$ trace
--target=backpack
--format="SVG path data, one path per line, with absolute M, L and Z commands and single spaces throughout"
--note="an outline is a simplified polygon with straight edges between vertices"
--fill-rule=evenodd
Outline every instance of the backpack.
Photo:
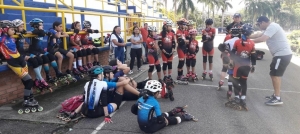
M 84 101 L 83 99 L 83 95 L 76 95 L 78 96 L 74 96 L 66 100 L 61 104 L 62 106 L 61 110 L 58 112 L 72 112 L 76 110 L 83 102 Z

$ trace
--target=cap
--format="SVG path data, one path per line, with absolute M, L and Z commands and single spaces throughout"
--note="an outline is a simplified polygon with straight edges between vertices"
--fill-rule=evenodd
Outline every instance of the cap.
M 257 20 L 257 22 L 264 22 L 262 21 L 266 22 L 269 22 L 269 19 L 265 16 L 260 16 Z
M 236 18 L 237 17 L 241 17 L 241 14 L 239 13 L 235 13 L 233 17 Z

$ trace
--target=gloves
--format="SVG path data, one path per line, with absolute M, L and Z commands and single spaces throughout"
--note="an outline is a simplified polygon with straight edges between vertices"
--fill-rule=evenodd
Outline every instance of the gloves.
M 59 48 L 59 44 L 55 43 L 54 45 L 53 43 L 53 48 L 56 48 L 54 49 Z
M 30 54 L 30 58 L 34 58 L 35 55 L 34 54 Z
M 106 123 L 112 123 L 111 117 L 108 115 L 109 116 L 105 116 L 104 121 Z
M 91 29 L 87 29 L 88 34 L 89 33 L 93 33 L 93 30 Z
M 99 33 L 99 30 L 94 30 L 94 33 Z
M 254 73 L 255 69 L 255 67 L 253 66 L 251 66 L 251 73 Z
M 74 29 L 74 33 L 77 34 L 79 33 L 79 30 L 78 29 Z

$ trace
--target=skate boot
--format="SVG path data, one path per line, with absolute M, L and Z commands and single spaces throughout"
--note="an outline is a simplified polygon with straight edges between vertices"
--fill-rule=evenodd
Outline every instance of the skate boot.
M 220 90 L 224 83 L 224 81 L 222 79 L 220 82 L 219 80 L 219 85 L 217 90 Z
M 168 98 L 172 101 L 174 101 L 174 98 L 172 89 L 174 88 L 174 83 L 173 85 L 174 82 L 171 76 L 169 75 L 170 76 L 165 76 L 163 82 L 164 80 L 165 85 L 166 83 L 166 87 L 168 94 L 167 92 Z
M 240 104 L 241 108 L 247 111 L 248 111 L 248 107 L 246 105 L 246 100 L 245 99 L 241 99 L 240 102 Z
M 197 74 L 193 73 L 191 73 L 191 76 L 189 77 L 191 77 L 193 82 L 198 81 L 198 79 Z
M 93 67 L 93 64 L 92 63 L 88 63 L 87 66 L 89 69 Z
M 42 91 L 42 85 L 41 87 L 40 83 L 38 79 L 35 79 L 34 82 L 34 87 L 38 92 Z
M 167 113 L 170 113 L 172 115 L 170 116 L 179 115 L 177 114 L 181 115 L 187 112 L 184 110 L 189 106 L 186 105 L 182 107 L 176 107 Z
M 88 72 L 81 66 L 79 66 L 78 69 L 82 74 L 86 74 Z
M 68 113 L 67 116 L 63 117 L 62 120 L 68 122 L 77 117 L 77 113 L 75 112 L 71 112 L 73 113 Z
M 186 85 L 188 85 L 188 77 L 186 77 L 183 75 L 179 76 L 178 76 L 176 81 L 174 81 L 175 84 Z
M 18 110 L 18 114 L 21 114 L 26 113 L 26 114 L 31 112 L 33 113 L 37 111 L 39 112 L 43 111 L 43 107 L 39 106 L 37 101 L 33 98 L 32 98 L 28 100 L 24 100 L 23 104 L 21 109 Z
M 197 122 L 199 120 L 197 119 L 192 115 L 186 112 L 184 114 L 183 112 L 180 116 L 181 120 L 184 121 L 193 121 Z
M 209 76 L 211 81 L 213 81 L 213 73 L 211 72 L 210 71 Z
M 69 70 L 67 70 L 66 73 L 67 73 L 66 78 L 67 76 L 67 81 L 72 82 L 77 82 L 77 79 L 73 76 L 73 72 Z
M 68 81 L 67 76 L 66 74 L 59 73 L 57 77 L 57 81 L 62 84 L 67 84 L 68 86 L 70 82 Z
M 56 80 L 51 77 L 50 75 L 46 75 L 46 80 L 47 82 L 52 84 L 56 86 L 57 86 Z
M 240 99 L 236 97 L 234 99 L 229 101 L 230 102 L 225 103 L 225 106 L 228 107 L 232 108 L 236 110 L 242 110 L 242 107 L 240 105 Z
M 79 80 L 84 78 L 84 76 L 77 68 L 73 68 L 72 73 L 73 71 L 73 77 L 74 75 L 76 79 Z
M 95 60 L 93 63 L 93 66 L 96 66 L 97 64 L 97 62 Z
M 51 88 L 45 80 L 41 80 L 40 82 L 40 86 L 41 85 L 43 89 L 46 89 L 50 91 L 51 92 L 53 92 L 52 88 Z M 43 91 L 40 93 L 43 94 Z
M 229 101 L 233 98 L 231 98 L 232 94 L 232 91 L 227 91 L 227 98 Z
M 206 76 L 207 72 L 203 72 L 202 75 L 202 80 L 205 80 L 206 78 Z
M 83 65 L 84 70 L 87 72 L 88 72 L 89 68 L 88 69 L 87 65 Z

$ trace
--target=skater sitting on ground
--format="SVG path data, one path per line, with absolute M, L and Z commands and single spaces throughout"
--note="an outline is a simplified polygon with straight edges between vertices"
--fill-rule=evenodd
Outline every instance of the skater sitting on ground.
M 113 74 L 114 72 L 114 74 L 117 78 L 126 75 L 124 74 L 129 74 L 127 73 L 131 70 L 130 69 L 127 65 L 128 64 L 122 64 L 122 62 L 117 59 L 114 59 L 110 61 L 109 64 L 109 65 L 113 67 L 114 71 Z
M 202 41 L 200 42 L 203 42 L 202 52 L 203 56 L 203 69 L 202 78 L 205 79 L 207 73 L 206 68 L 207 58 L 209 62 L 209 76 L 212 80 L 213 76 L 213 71 L 212 73 L 213 64 L 214 46 L 214 40 L 216 29 L 212 27 L 213 23 L 213 21 L 212 19 L 208 19 L 205 21 L 206 27 L 202 32 Z
M 196 60 L 196 54 L 197 54 L 199 50 L 198 41 L 196 39 L 197 34 L 197 30 L 196 29 L 193 29 L 189 30 L 189 33 L 190 37 L 191 37 L 189 42 L 190 42 L 186 49 L 187 49 L 186 60 L 187 73 L 186 78 L 190 78 L 190 77 L 195 80 L 196 78 L 197 80 L 197 76 L 195 72 Z M 190 71 L 190 67 L 192 67 L 192 71 Z
M 12 22 L 16 28 L 15 29 L 15 34 L 19 35 L 19 38 L 16 39 L 16 42 L 17 48 L 22 57 L 32 66 L 36 76 L 36 78 L 34 82 L 34 84 L 39 90 L 43 91 L 43 89 L 49 89 L 50 87 L 46 81 L 44 79 L 41 74 L 42 65 L 43 63 L 43 59 L 39 56 L 41 55 L 35 55 L 38 53 L 33 53 L 26 51 L 25 52 L 24 45 L 26 43 L 23 34 L 26 34 L 27 32 L 24 28 L 24 23 L 23 21 L 19 19 L 16 19 L 12 21 Z M 32 48 L 31 46 L 28 48 Z
M 253 73 L 255 69 L 256 61 L 255 43 L 251 40 L 250 41 L 249 36 L 253 33 L 253 29 L 251 24 L 244 24 L 242 27 L 242 32 L 241 39 L 239 39 L 235 42 L 233 47 L 231 56 L 230 57 L 232 61 L 233 59 L 234 65 L 233 76 L 234 78 L 233 83 L 235 96 L 234 103 L 246 109 L 247 109 L 245 100 L 246 102 L 247 82 L 247 78 L 249 74 L 249 72 Z M 250 65 L 251 62 L 251 67 Z M 240 94 L 241 91 L 241 96 Z
M 18 51 L 14 40 L 12 37 L 15 33 L 14 28 L 15 28 L 12 22 L 8 20 L 4 20 L 0 21 L 0 37 L 0 51 L 3 55 L 7 61 L 8 67 L 21 78 L 22 82 L 24 86 L 24 99 L 23 106 L 26 107 L 34 107 L 38 106 L 38 102 L 34 99 L 32 89 L 34 83 L 31 76 L 29 75 L 28 71 L 28 67 L 25 61 L 24 57 L 22 57 Z
M 160 82 L 156 80 L 148 80 L 144 88 L 145 89 L 147 90 L 147 94 L 140 98 L 138 100 L 131 108 L 131 112 L 137 116 L 138 123 L 141 130 L 146 133 L 152 133 L 156 132 L 165 127 L 169 125 L 175 125 L 180 123 L 183 121 L 187 121 L 196 120 L 193 116 L 189 114 L 184 111 L 184 108 L 180 107 L 175 108 L 172 110 L 168 112 L 162 113 L 160 107 L 159 103 L 156 99 L 156 98 L 162 90 L 162 86 Z M 154 112 L 155 114 L 157 116 L 154 116 Z

